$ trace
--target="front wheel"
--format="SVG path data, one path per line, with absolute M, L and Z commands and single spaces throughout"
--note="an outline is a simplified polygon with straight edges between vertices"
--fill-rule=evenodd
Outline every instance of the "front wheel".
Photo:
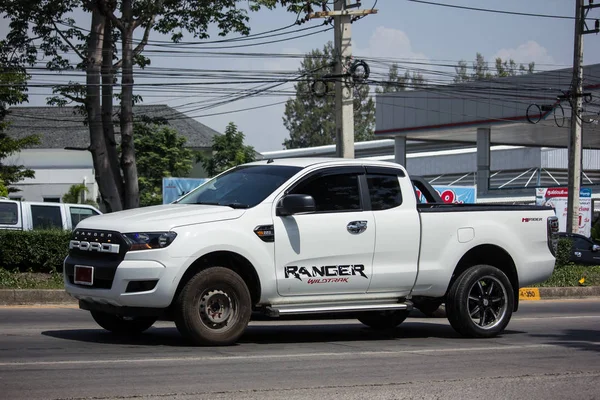
M 365 325 L 366 325 L 375 330 L 380 330 L 393 329 L 402 323 L 408 317 L 410 312 L 406 310 L 393 310 L 389 311 L 376 311 L 366 312 L 359 316 L 358 320 Z
M 505 329 L 511 318 L 514 305 L 514 295 L 512 286 L 508 278 L 502 271 L 495 267 L 487 265 L 476 265 L 463 272 L 453 284 L 448 293 L 446 304 L 446 311 L 448 319 L 452 327 L 463 336 L 487 338 L 496 336 Z
M 157 318 L 151 317 L 128 317 L 95 311 L 91 311 L 91 314 L 96 323 L 106 330 L 116 334 L 125 335 L 129 334 L 133 335 L 141 333 L 151 327 L 156 322 Z
M 251 315 L 251 299 L 249 291 L 243 279 L 236 273 L 229 269 L 221 267 L 211 267 L 199 272 L 186 283 L 177 299 L 175 314 L 175 323 L 181 334 L 196 344 L 203 345 L 229 345 L 235 343 L 244 332 L 249 322 Z

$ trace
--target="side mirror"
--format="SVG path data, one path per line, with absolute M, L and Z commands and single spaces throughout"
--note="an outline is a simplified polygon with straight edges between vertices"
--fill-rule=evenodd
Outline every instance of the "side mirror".
M 600 246 L 595 244 L 592 247 L 592 251 L 595 252 L 599 251 L 600 250 Z
M 316 208 L 315 202 L 313 197 L 309 195 L 299 194 L 290 194 L 283 197 L 278 203 L 276 209 L 276 216 L 287 216 L 300 213 L 305 213 L 314 212 Z

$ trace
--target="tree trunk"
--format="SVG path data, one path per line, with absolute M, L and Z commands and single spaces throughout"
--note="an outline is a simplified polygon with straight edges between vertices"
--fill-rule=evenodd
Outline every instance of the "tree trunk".
M 133 138 L 133 115 L 132 111 L 133 103 L 133 50 L 132 41 L 133 35 L 132 0 L 124 0 L 122 4 L 122 11 L 124 28 L 122 31 L 122 81 L 121 114 L 120 122 L 121 132 L 121 166 L 124 175 L 125 191 L 124 203 L 126 209 L 139 207 L 139 194 L 138 177 L 135 159 L 135 152 Z
M 120 170 L 118 153 L 114 127 L 112 116 L 113 112 L 113 85 L 115 72 L 112 66 L 113 60 L 112 22 L 107 17 L 104 32 L 103 54 L 102 65 L 102 120 L 103 130 L 107 153 L 116 187 L 121 201 L 123 204 L 124 194 L 123 181 Z
M 86 108 L 90 133 L 90 150 L 92 154 L 95 176 L 102 197 L 109 211 L 117 211 L 122 209 L 122 204 L 115 184 L 109 159 L 107 155 L 106 144 L 102 126 L 100 88 L 100 80 L 105 19 L 98 10 L 93 10 L 91 28 L 88 45 L 86 73 Z

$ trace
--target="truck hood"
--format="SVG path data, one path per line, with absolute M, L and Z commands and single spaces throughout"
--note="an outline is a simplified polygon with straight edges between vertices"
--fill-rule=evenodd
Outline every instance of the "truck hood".
M 104 214 L 87 218 L 77 225 L 77 229 L 86 229 L 109 230 L 120 232 L 138 232 L 167 231 L 178 226 L 220 221 L 238 218 L 244 214 L 245 209 L 235 209 L 225 206 L 186 204 L 167 204 L 163 205 L 145 207 Z

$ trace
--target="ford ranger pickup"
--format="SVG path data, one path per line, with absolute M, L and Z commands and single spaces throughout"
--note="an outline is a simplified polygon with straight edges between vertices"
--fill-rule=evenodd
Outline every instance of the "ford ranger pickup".
M 372 329 L 392 329 L 402 323 L 413 309 L 432 310 L 444 302 L 448 320 L 456 331 L 465 337 L 493 337 L 503 331 L 518 308 L 518 289 L 548 279 L 554 271 L 558 221 L 551 207 L 443 203 L 430 184 L 417 177 L 410 178 L 405 168 L 396 163 L 356 159 L 303 158 L 259 161 L 237 166 L 207 181 L 173 203 L 99 215 L 82 220 L 74 229 L 64 264 L 64 287 L 103 329 L 119 334 L 139 334 L 159 320 L 173 321 L 181 334 L 196 345 L 231 345 L 240 339 L 253 315 L 259 312 L 273 318 L 289 315 L 346 313 Z M 417 189 L 427 200 L 418 201 Z

